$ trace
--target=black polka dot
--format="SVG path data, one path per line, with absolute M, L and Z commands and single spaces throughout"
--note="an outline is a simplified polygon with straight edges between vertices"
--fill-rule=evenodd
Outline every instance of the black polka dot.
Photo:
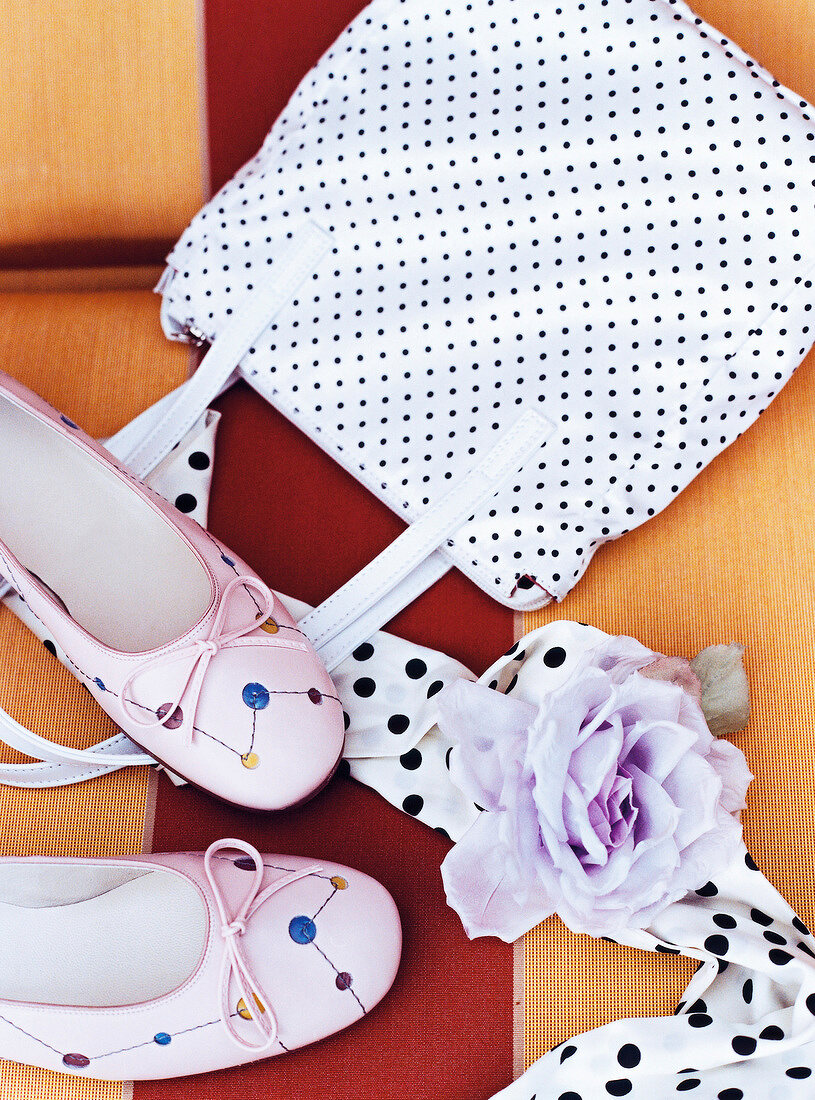
M 705 948 L 713 954 L 718 955 L 725 955 L 729 949 L 729 940 L 723 935 L 717 934 L 707 937 L 704 943 Z
M 752 857 L 748 851 L 745 855 L 745 863 L 748 868 L 755 871 L 760 870 Z
M 337 769 L 337 775 L 340 777 L 350 778 L 350 761 L 344 758 L 340 762 Z
M 792 923 L 795 928 L 804 935 L 810 935 L 809 929 L 807 927 L 797 916 L 793 916 Z
M 697 1078 L 688 1078 L 679 1083 L 676 1088 L 676 1092 L 685 1092 L 694 1090 L 701 1084 L 701 1080 Z
M 355 649 L 352 655 L 355 660 L 360 661 L 367 661 L 374 655 L 374 648 L 372 644 L 368 642 L 364 642 Z
M 769 916 L 762 911 L 756 908 L 751 908 L 751 918 L 754 922 L 764 926 L 768 926 L 773 923 L 773 918 Z
M 757 1042 L 755 1038 L 742 1035 L 736 1035 L 732 1041 L 732 1047 L 736 1054 L 743 1056 L 748 1056 L 754 1053 L 757 1046 Z
M 744 983 L 742 989 L 742 996 L 745 1002 L 749 1005 L 752 1001 L 753 995 L 753 980 L 748 978 Z
M 181 493 L 175 500 L 175 507 L 181 512 L 187 514 L 195 510 L 197 503 L 196 497 L 189 493 Z
M 618 1097 L 622 1097 L 628 1095 L 632 1090 L 632 1085 L 631 1081 L 625 1078 L 609 1080 L 605 1085 L 605 1089 L 611 1096 Z
M 418 815 L 421 811 L 424 805 L 424 800 L 420 795 L 412 794 L 405 797 L 402 803 L 402 807 L 405 812 L 412 816 Z
M 543 659 L 544 664 L 549 668 L 555 668 L 559 667 L 565 662 L 566 656 L 566 651 L 561 647 L 557 646 L 549 649 L 545 652 Z
M 46 649 L 51 654 L 56 657 L 57 653 L 56 647 L 53 641 L 49 639 L 45 639 L 42 644 Z
M 761 1039 L 773 1041 L 781 1041 L 784 1037 L 784 1033 L 782 1029 L 775 1025 L 769 1025 L 762 1030 L 759 1036 Z
M 782 966 L 786 965 L 793 957 L 790 953 L 783 949 L 779 948 L 773 948 L 769 953 L 769 958 L 775 965 Z
M 743 1100 L 744 1095 L 742 1089 L 733 1087 L 734 1088 L 727 1088 L 721 1091 L 717 1095 L 717 1100 Z
M 689 1006 L 688 1011 L 690 1014 L 703 1013 L 707 1013 L 708 1009 L 705 1001 L 701 998 L 696 1000 L 693 1004 Z
M 788 944 L 786 938 L 779 933 L 772 930 L 765 930 L 763 933 L 763 938 L 769 942 L 779 946 Z
M 353 685 L 353 690 L 355 694 L 362 698 L 368 698 L 372 696 L 376 689 L 376 683 L 371 677 L 363 677 L 356 680 Z
M 408 677 L 415 680 L 421 678 L 427 674 L 427 665 L 422 659 L 415 658 L 408 661 L 405 667 L 405 670 Z
M 198 471 L 202 471 L 208 469 L 210 465 L 210 458 L 205 452 L 199 451 L 194 451 L 189 455 L 188 462 L 191 468 Z
M 807 1008 L 811 1014 L 815 1015 L 815 993 L 808 995 L 805 1002 Z
M 617 1057 L 618 1063 L 624 1068 L 632 1068 L 638 1065 L 641 1060 L 641 1053 L 638 1047 L 633 1044 L 629 1043 L 622 1046 L 618 1052 Z
M 812 1071 L 810 1068 L 801 1066 L 802 1067 L 792 1067 L 786 1070 L 786 1075 L 792 1079 L 799 1080 L 803 1080 L 808 1078 L 812 1075 Z
M 583 1100 L 580 1094 L 573 1091 L 569 1091 L 560 1094 L 557 1100 Z M 535 1100 L 535 1096 L 530 1099 Z
M 707 1027 L 713 1023 L 712 1017 L 705 1013 L 694 1013 L 688 1015 L 688 1022 L 692 1027 L 697 1028 Z
M 442 681 L 438 680 L 430 684 L 427 690 L 427 698 L 431 698 L 443 689 L 444 685 Z
M 410 724 L 409 718 L 403 714 L 394 714 L 389 717 L 387 724 L 389 731 L 395 734 L 403 734 L 408 728 Z
M 576 1046 L 572 1045 L 566 1045 L 563 1049 L 560 1055 L 560 1063 L 563 1064 L 567 1059 L 571 1057 L 575 1054 L 577 1050 Z
M 725 929 L 732 929 L 736 927 L 737 923 L 734 917 L 728 914 L 715 914 L 712 921 L 719 927 Z
M 699 896 L 708 897 L 716 896 L 718 893 L 718 889 L 715 884 L 709 881 L 706 884 L 695 891 Z
M 415 770 L 420 767 L 422 760 L 422 755 L 419 749 L 413 748 L 406 753 L 401 755 L 399 759 L 402 767 L 408 770 Z

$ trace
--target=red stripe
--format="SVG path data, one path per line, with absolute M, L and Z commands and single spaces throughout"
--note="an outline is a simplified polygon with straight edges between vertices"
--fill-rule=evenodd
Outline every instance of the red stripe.
M 269 818 L 224 808 L 194 790 L 173 788 L 162 776 L 157 801 L 154 849 L 202 849 L 219 836 L 240 835 L 263 850 L 295 853 L 345 862 L 375 876 L 391 890 L 400 908 L 405 932 L 403 963 L 394 988 L 379 1008 L 351 1029 L 305 1050 L 225 1073 L 168 1082 L 136 1083 L 135 1099 L 276 1096 L 314 1100 L 430 1100 L 487 1097 L 510 1081 L 512 1065 L 512 949 L 486 939 L 468 943 L 454 914 L 445 905 L 438 868 L 448 842 L 351 781 L 339 776 L 312 804 Z M 210 512 L 210 528 L 276 588 L 315 603 L 329 595 L 398 534 L 403 525 L 390 511 L 242 383 L 219 401 L 223 413 Z M 210 156 L 216 188 L 254 152 L 301 77 L 361 7 L 356 0 L 304 0 L 283 4 L 206 0 L 206 20 Z M 513 617 L 458 573 L 444 578 L 393 623 L 396 633 L 450 653 L 479 672 L 512 643 Z

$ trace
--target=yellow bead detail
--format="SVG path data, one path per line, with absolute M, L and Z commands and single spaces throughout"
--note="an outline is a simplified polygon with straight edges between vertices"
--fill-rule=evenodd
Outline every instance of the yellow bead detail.
M 260 760 L 259 756 L 252 751 L 241 756 L 241 760 L 245 768 L 252 770 L 256 768 L 259 764 Z
M 251 1014 L 248 1010 L 245 1002 L 242 997 L 237 1004 L 236 1009 L 238 1015 L 243 1019 L 248 1020 L 252 1018 Z M 253 998 L 261 1014 L 264 1014 L 266 1011 L 265 1007 L 255 994 L 253 994 Z
M 348 884 L 346 880 L 340 876 L 333 876 L 330 880 L 331 884 L 338 890 L 343 890 L 347 888 Z

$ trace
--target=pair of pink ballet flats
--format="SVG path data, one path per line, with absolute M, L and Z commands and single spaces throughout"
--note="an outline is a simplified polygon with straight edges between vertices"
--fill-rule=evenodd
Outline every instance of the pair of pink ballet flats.
M 262 854 L 239 840 L 223 840 L 200 852 L 102 860 L 0 859 L 0 1057 L 90 1077 L 125 1080 L 172 1077 L 230 1066 L 296 1048 L 339 1030 L 365 1014 L 386 994 L 396 974 L 401 948 L 400 920 L 388 891 L 364 874 L 330 863 Z M 344 728 L 341 700 L 314 650 L 276 595 L 237 556 L 133 476 L 80 428 L 7 375 L 0 376 L 0 571 L 47 629 L 80 681 L 128 737 L 182 778 L 231 804 L 256 810 L 280 810 L 308 800 L 330 780 L 343 754 Z

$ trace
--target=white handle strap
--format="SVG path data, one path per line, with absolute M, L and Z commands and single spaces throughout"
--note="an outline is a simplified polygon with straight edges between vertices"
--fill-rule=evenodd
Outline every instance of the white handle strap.
M 139 477 L 145 478 L 183 437 L 228 382 L 243 358 L 331 247 L 332 237 L 314 223 L 310 222 L 294 234 L 263 280 L 259 282 L 236 310 L 217 337 L 193 377 L 144 413 L 109 442 L 108 447 Z
M 43 763 L 0 764 L 0 783 L 12 786 L 34 788 L 63 786 L 117 770 L 124 767 L 155 764 L 155 760 L 141 750 L 122 732 L 86 750 L 78 750 L 59 745 L 27 729 L 14 720 L 6 711 L 0 708 L 0 739 L 11 747 Z
M 450 567 L 442 551 L 434 553 L 538 450 L 554 430 L 554 424 L 531 409 L 522 415 L 491 450 L 441 498 L 429 508 L 378 556 L 321 605 L 301 620 L 299 626 L 307 634 L 330 671 L 361 642 L 367 639 Z

